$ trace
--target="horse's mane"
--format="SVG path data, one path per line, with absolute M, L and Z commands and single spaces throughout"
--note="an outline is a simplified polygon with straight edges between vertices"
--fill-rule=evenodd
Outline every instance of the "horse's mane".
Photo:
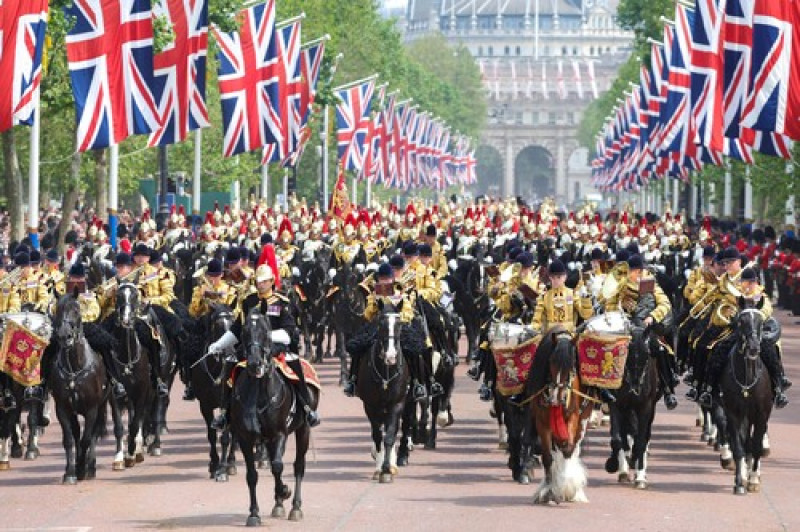
M 546 332 L 543 337 L 537 348 L 536 355 L 533 361 L 526 388 L 528 394 L 536 393 L 548 384 L 550 371 L 549 370 L 551 363 L 561 370 L 570 369 L 575 366 L 575 354 L 572 341 L 565 338 L 564 341 L 559 341 L 559 336 L 550 332 Z

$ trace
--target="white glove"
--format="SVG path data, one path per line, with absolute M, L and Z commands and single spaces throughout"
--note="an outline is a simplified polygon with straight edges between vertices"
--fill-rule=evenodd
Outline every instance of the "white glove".
M 491 256 L 487 256 L 485 259 L 485 263 L 489 264 L 493 264 L 493 258 Z
M 685 269 L 684 272 L 685 277 L 688 279 L 690 277 L 692 270 L 690 269 Z
M 589 296 L 588 291 L 586 286 L 582 286 L 579 291 L 577 295 L 581 298 L 585 298 Z
M 208 353 L 215 354 L 220 353 L 226 350 L 235 346 L 238 341 L 237 337 L 235 335 L 232 331 L 227 331 L 217 340 L 208 346 Z
M 300 277 L 300 271 L 298 267 L 294 266 L 293 268 L 292 266 L 292 276 L 295 277 Z
M 655 270 L 660 273 L 663 274 L 666 272 L 666 266 L 665 266 L 662 264 L 658 264 L 654 266 L 654 268 Z
M 278 329 L 270 332 L 270 336 L 273 344 L 279 344 L 287 346 L 291 344 L 291 340 L 288 333 L 285 329 Z
M 367 265 L 366 270 L 368 272 L 374 272 L 378 270 L 378 264 L 373 262 Z
M 358 273 L 363 273 L 365 269 L 365 267 L 364 265 L 359 263 L 360 264 L 356 264 L 355 269 Z
M 569 270 L 574 270 L 576 269 L 575 264 L 575 262 L 569 262 L 567 267 L 568 267 Z
M 336 274 L 336 270 L 335 268 L 331 268 L 328 272 L 329 279 L 333 280 Z
M 448 262 L 448 266 L 451 271 L 456 271 L 458 266 L 458 264 L 456 260 L 455 259 L 452 259 Z

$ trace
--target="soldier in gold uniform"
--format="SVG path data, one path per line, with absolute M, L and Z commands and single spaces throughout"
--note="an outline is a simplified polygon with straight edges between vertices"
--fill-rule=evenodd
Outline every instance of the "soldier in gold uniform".
M 565 285 L 567 276 L 566 265 L 556 258 L 548 267 L 548 273 L 551 287 L 538 297 L 531 325 L 535 332 L 540 335 L 545 334 L 554 327 L 559 327 L 571 332 L 575 332 L 578 318 L 585 320 L 594 315 L 591 297 L 583 286 L 577 293 Z
M 716 387 L 736 341 L 735 335 L 731 334 L 734 327 L 733 320 L 738 313 L 740 297 L 752 300 L 757 304 L 766 321 L 772 318 L 772 305 L 762 286 L 758 282 L 756 272 L 749 268 L 742 270 L 737 268 L 737 261 L 740 265 L 741 259 L 733 258 L 733 251 L 726 250 L 726 256 L 731 257 L 728 270 L 721 278 L 716 288 L 715 307 L 711 316 L 711 322 L 714 328 L 721 331 L 710 348 L 711 352 L 705 375 L 705 390 L 699 395 L 698 402 L 703 406 L 711 408 L 713 394 L 717 392 Z M 774 390 L 774 401 L 776 408 L 784 408 L 789 402 L 784 390 L 792 384 L 786 377 L 778 351 L 778 346 L 773 342 L 763 338 L 760 348 L 760 355 L 770 375 Z
M 634 317 L 640 304 L 652 296 L 654 307 L 642 321 L 640 325 L 647 327 L 657 324 L 661 324 L 671 314 L 671 305 L 668 298 L 650 273 L 644 270 L 644 263 L 640 255 L 633 255 L 627 261 L 627 267 L 628 271 L 626 280 L 611 297 L 604 302 L 605 311 L 621 310 L 630 317 Z M 664 344 L 660 343 L 655 354 L 658 364 L 659 375 L 664 395 L 665 404 L 670 411 L 677 406 L 677 399 L 674 393 L 674 379 L 670 357 L 674 356 L 669 352 Z M 647 292 L 642 292 L 643 286 L 647 286 Z
M 60 258 L 56 250 L 52 249 L 46 253 L 44 271 L 43 271 L 51 298 L 55 299 L 59 296 L 64 294 L 66 289 L 65 282 L 66 277 L 59 267 Z
M 429 245 L 432 251 L 430 265 L 436 273 L 437 279 L 443 279 L 448 273 L 448 266 L 446 257 L 441 245 L 437 239 L 437 230 L 435 225 L 429 224 L 426 228 L 425 234 L 423 237 L 423 242 Z
M 46 312 L 49 304 L 49 296 L 46 283 L 41 278 L 40 274 L 36 272 L 30 262 L 30 256 L 28 252 L 21 251 L 15 255 L 15 265 L 22 270 L 18 279 L 15 283 L 14 288 L 18 293 L 21 309 L 38 312 Z
M 208 264 L 203 281 L 198 284 L 194 289 L 189 309 L 190 315 L 195 318 L 199 318 L 207 314 L 210 310 L 210 303 L 219 303 L 233 307 L 236 302 L 236 290 L 222 279 L 223 273 L 222 263 L 217 259 L 212 259 Z

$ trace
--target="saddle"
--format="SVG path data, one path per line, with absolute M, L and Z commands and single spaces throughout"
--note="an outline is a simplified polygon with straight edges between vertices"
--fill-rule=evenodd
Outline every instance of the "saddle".
M 274 357 L 277 369 L 287 383 L 293 385 L 299 381 L 298 377 L 286 363 L 284 355 L 282 354 Z M 305 380 L 307 384 L 321 391 L 321 383 L 315 370 L 312 365 L 303 359 L 299 359 L 303 368 Z M 228 386 L 233 388 L 238 377 L 242 371 L 246 369 L 247 365 L 247 361 L 240 361 L 232 368 L 230 377 L 227 382 Z

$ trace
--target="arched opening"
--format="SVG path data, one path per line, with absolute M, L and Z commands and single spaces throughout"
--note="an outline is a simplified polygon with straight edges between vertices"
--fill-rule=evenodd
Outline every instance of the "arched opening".
M 538 201 L 548 196 L 554 196 L 554 176 L 555 172 L 553 156 L 546 148 L 539 146 L 528 146 L 521 151 L 516 158 L 514 170 L 516 187 L 516 194 L 530 203 Z
M 500 196 L 502 192 L 503 170 L 503 161 L 500 152 L 496 149 L 487 145 L 480 145 L 476 150 L 475 157 L 477 162 L 476 169 L 477 183 L 472 187 L 472 191 L 476 196 L 482 194 L 489 194 L 495 196 Z

